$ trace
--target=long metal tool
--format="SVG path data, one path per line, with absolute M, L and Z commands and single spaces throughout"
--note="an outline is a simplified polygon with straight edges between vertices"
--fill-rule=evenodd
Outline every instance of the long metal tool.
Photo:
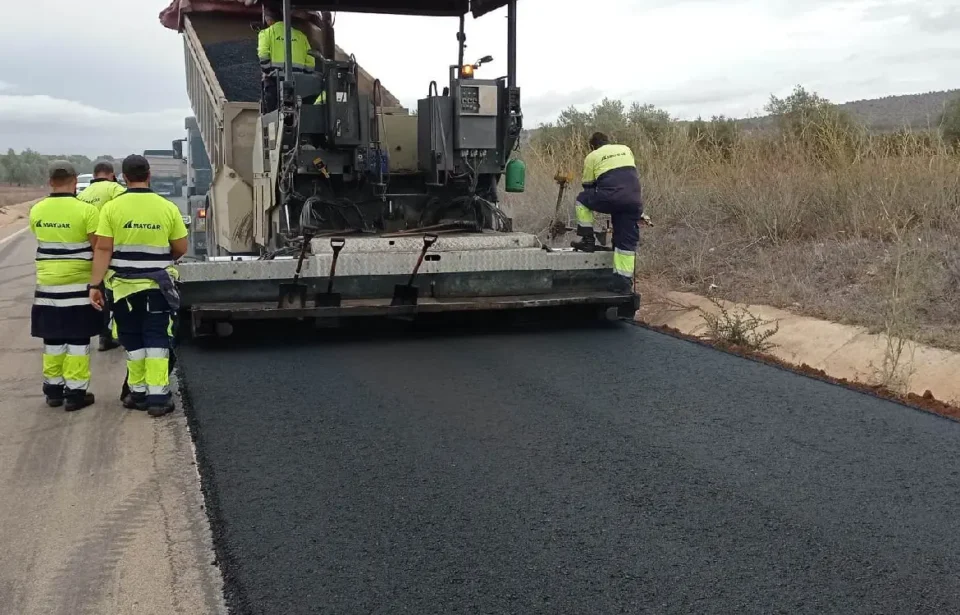
M 345 239 L 341 237 L 335 237 L 330 240 L 330 244 L 333 251 L 328 283 L 326 292 L 317 293 L 315 297 L 315 303 L 317 307 L 339 307 L 341 304 L 341 293 L 333 293 L 333 287 L 338 257 L 345 244 Z
M 551 239 L 555 239 L 572 230 L 560 218 L 560 212 L 563 202 L 563 198 L 566 190 L 567 184 L 573 181 L 573 175 L 569 172 L 564 173 L 559 172 L 555 175 L 554 180 L 558 186 L 558 194 L 555 211 L 554 220 L 550 227 L 549 231 Z
M 306 306 L 306 302 L 307 286 L 299 281 L 302 266 L 308 247 L 313 236 L 313 232 L 308 230 L 304 230 L 303 241 L 298 260 L 296 271 L 292 282 L 281 283 L 280 287 L 278 305 L 279 308 L 302 308 Z
M 288 83 L 293 81 L 292 48 L 292 23 L 293 13 L 291 0 L 283 0 L 282 5 L 282 14 L 284 30 L 284 78 Z
M 406 285 L 395 285 L 394 295 L 391 304 L 393 306 L 413 306 L 417 304 L 418 298 L 418 287 L 414 286 L 414 282 L 421 265 L 429 248 L 437 241 L 438 237 L 436 234 L 424 234 L 424 244 L 412 273 Z

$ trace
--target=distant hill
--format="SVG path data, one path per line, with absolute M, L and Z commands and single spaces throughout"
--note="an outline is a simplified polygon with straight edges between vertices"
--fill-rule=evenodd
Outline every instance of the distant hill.
M 849 113 L 862 122 L 872 131 L 881 132 L 893 131 L 908 126 L 913 129 L 937 128 L 943 109 L 947 103 L 960 97 L 960 89 L 885 97 L 876 99 L 859 100 L 836 104 L 839 108 Z M 748 131 L 761 131 L 774 128 L 774 119 L 770 116 L 736 119 L 741 128 Z M 539 128 L 523 129 L 521 136 L 521 144 L 527 144 L 532 136 L 540 130 Z M 676 122 L 683 126 L 690 124 L 690 119 Z
M 960 89 L 909 95 L 889 96 L 877 99 L 860 100 L 837 104 L 840 109 L 849 113 L 864 123 L 869 129 L 880 132 L 892 131 L 907 126 L 914 129 L 932 128 L 937 126 L 940 115 L 948 102 L 960 97 Z M 738 120 L 743 128 L 753 130 L 770 128 L 774 120 L 769 116 Z

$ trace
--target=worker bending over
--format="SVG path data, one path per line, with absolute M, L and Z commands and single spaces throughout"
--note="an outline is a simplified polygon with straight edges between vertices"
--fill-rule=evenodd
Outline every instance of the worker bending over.
M 262 72 L 262 90 L 261 113 L 265 114 L 277 110 L 279 106 L 280 84 L 284 75 L 285 57 L 285 30 L 280 11 L 264 5 L 263 10 L 263 18 L 267 27 L 258 33 L 258 55 Z M 294 73 L 313 73 L 315 68 L 315 60 L 310 54 L 311 47 L 306 35 L 300 30 L 291 26 L 291 60 Z
M 122 401 L 126 408 L 145 410 L 153 417 L 163 416 L 174 409 L 169 387 L 169 362 L 173 339 L 173 317 L 180 304 L 175 281 L 179 277 L 173 263 L 187 252 L 187 231 L 177 206 L 150 190 L 150 165 L 143 156 L 131 155 L 124 160 L 122 170 L 128 186 L 127 191 L 106 204 L 100 213 L 89 300 L 97 309 L 103 309 L 104 301 L 99 285 L 106 279 L 113 293 L 114 311 L 120 342 L 127 354 L 127 382 L 130 392 Z
M 100 161 L 94 165 L 94 177 L 89 186 L 78 194 L 77 198 L 93 205 L 99 210 L 109 201 L 123 193 L 126 189 L 117 182 L 113 161 Z M 118 346 L 116 327 L 112 317 L 111 296 L 110 290 L 103 286 L 105 304 L 102 312 L 103 320 L 103 326 L 99 335 L 99 351 L 109 350 Z
M 636 252 L 639 239 L 639 226 L 643 212 L 642 192 L 634 156 L 629 147 L 611 143 L 605 134 L 598 132 L 592 135 L 589 142 L 591 151 L 585 158 L 582 183 L 583 189 L 576 199 L 577 234 L 582 238 L 571 244 L 577 250 L 592 252 L 596 250 L 596 238 L 594 230 L 594 212 L 609 214 L 613 225 L 614 262 L 614 275 L 609 289 L 614 292 L 630 292 L 633 288 Z
M 99 315 L 90 305 L 87 297 L 93 257 L 94 234 L 98 223 L 98 212 L 95 207 L 76 198 L 77 172 L 69 162 L 58 161 L 51 164 L 49 172 L 50 195 L 36 204 L 30 211 L 30 229 L 37 239 L 35 296 L 31 314 L 31 335 L 43 339 L 43 391 L 48 405 L 54 407 L 65 406 L 66 411 L 76 411 L 94 403 L 94 395 L 88 392 L 91 378 L 90 367 L 90 339 L 100 331 L 101 323 Z

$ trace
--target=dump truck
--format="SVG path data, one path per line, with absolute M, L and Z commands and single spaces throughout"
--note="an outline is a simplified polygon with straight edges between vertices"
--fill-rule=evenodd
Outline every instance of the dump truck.
M 187 117 L 185 123 L 186 137 L 173 142 L 175 156 L 185 163 L 185 182 L 187 201 L 187 212 L 184 218 L 189 230 L 189 244 L 188 253 L 193 259 L 202 258 L 207 255 L 207 238 L 206 213 L 209 203 L 208 195 L 212 184 L 212 167 L 204 146 L 196 117 Z
M 534 234 L 516 231 L 500 204 L 500 189 L 515 193 L 524 190 L 523 164 L 517 156 L 523 120 L 517 76 L 517 0 L 284 0 L 280 6 L 288 37 L 291 24 L 307 34 L 316 66 L 312 72 L 295 72 L 289 60 L 278 76 L 280 91 L 275 110 L 262 115 L 256 45 L 262 10 L 252 0 L 211 2 L 179 0 L 161 14 L 161 22 L 183 36 L 188 97 L 195 117 L 187 119 L 187 138 L 174 143 L 175 150 L 208 169 L 209 181 L 189 196 L 192 243 L 201 235 L 205 253 L 198 260 L 179 264 L 182 317 L 192 335 L 229 334 L 235 321 L 247 319 L 305 319 L 329 325 L 351 317 L 413 318 L 428 313 L 567 308 L 604 317 L 632 317 L 639 307 L 639 294 L 608 291 L 614 253 L 608 248 L 589 253 L 548 247 Z M 363 13 L 449 18 L 452 41 L 448 73 L 426 84 L 413 114 L 351 54 L 337 46 L 330 10 L 341 20 Z M 465 55 L 468 22 L 505 9 L 507 31 L 506 76 L 481 76 L 492 55 L 469 61 Z M 192 152 L 201 143 L 206 160 Z
M 151 189 L 161 195 L 178 197 L 182 196 L 184 184 L 186 180 L 186 165 L 181 156 L 177 155 L 174 149 L 149 149 L 142 152 L 150 165 L 151 171 Z

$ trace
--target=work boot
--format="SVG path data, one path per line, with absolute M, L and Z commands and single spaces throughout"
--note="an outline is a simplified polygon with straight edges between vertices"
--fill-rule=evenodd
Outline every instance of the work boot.
M 130 392 L 122 398 L 122 404 L 126 409 L 143 411 L 147 410 L 146 395 L 145 393 L 140 393 Z
M 101 334 L 99 338 L 99 342 L 98 351 L 104 352 L 119 347 L 119 343 L 111 337 L 113 335 L 105 335 Z
M 74 412 L 89 406 L 95 402 L 95 398 L 93 393 L 80 391 L 82 392 L 70 392 L 65 397 L 65 411 L 70 412 Z
M 46 403 L 49 407 L 61 407 L 64 403 L 64 389 L 63 385 L 43 384 L 43 392 L 45 397 Z
M 148 414 L 152 417 L 161 417 L 174 411 L 175 408 L 173 400 L 169 399 L 165 404 L 153 404 L 148 406 L 147 409 Z
M 628 294 L 633 290 L 630 278 L 614 273 L 608 286 L 608 290 L 613 293 L 622 294 Z
M 592 233 L 582 237 L 577 241 L 571 242 L 571 247 L 578 251 L 591 253 L 596 251 L 596 236 Z

